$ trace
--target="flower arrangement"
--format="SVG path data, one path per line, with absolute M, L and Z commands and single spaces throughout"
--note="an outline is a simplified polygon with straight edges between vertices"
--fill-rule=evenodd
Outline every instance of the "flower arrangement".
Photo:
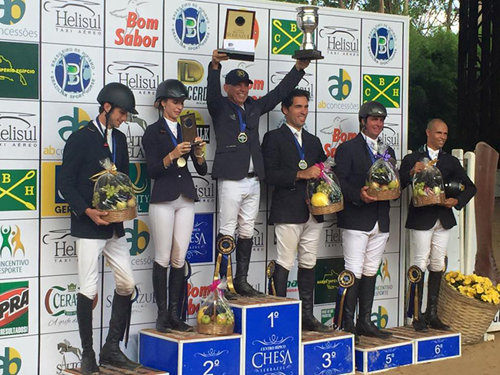
M 495 287 L 490 279 L 486 277 L 482 277 L 474 274 L 470 275 L 464 275 L 457 271 L 451 271 L 445 274 L 445 279 L 447 283 L 458 291 L 463 295 L 467 297 L 472 298 L 495 305 L 500 305 L 500 283 Z

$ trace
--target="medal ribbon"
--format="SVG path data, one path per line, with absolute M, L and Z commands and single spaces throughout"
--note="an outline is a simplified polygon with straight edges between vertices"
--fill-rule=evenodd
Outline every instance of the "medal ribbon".
M 233 103 L 231 103 L 235 108 L 238 115 L 238 117 L 240 125 L 240 132 L 243 133 L 245 132 L 246 128 L 246 124 L 243 120 L 243 117 L 241 112 L 241 108 L 235 104 Z
M 167 131 L 170 135 L 175 147 L 179 144 L 177 143 L 182 143 L 183 139 L 182 140 L 182 135 L 181 131 L 180 124 L 177 123 L 177 138 L 176 138 L 168 125 L 168 124 L 165 118 L 164 117 L 165 123 L 165 127 Z
M 105 143 L 104 146 L 109 148 L 107 142 L 107 137 L 104 130 L 103 131 L 102 126 L 98 119 L 98 117 L 96 117 L 96 127 L 99 131 L 100 133 L 103 137 Z M 116 162 L 116 141 L 114 132 L 112 132 L 112 136 L 113 146 L 112 145 L 113 150 L 112 151 L 110 150 L 114 165 Z
M 294 134 L 293 136 L 295 144 L 299 154 L 300 160 L 304 160 L 305 162 L 305 152 L 304 148 L 300 144 L 298 141 L 297 136 Z

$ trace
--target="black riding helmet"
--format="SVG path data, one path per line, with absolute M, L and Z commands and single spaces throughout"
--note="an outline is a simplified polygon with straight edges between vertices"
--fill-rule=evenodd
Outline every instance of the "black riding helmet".
M 370 101 L 365 103 L 360 107 L 359 114 L 359 121 L 361 124 L 362 120 L 362 119 L 366 119 L 368 116 L 379 117 L 387 117 L 387 111 L 385 107 L 385 106 L 378 102 L 374 101 Z
M 178 80 L 174 79 L 169 79 L 162 82 L 158 87 L 156 92 L 155 103 L 157 103 L 164 99 L 188 99 L 189 95 L 188 91 L 186 87 L 183 83 Z
M 130 113 L 134 114 L 138 114 L 135 108 L 135 99 L 134 95 L 130 89 L 126 86 L 120 83 L 116 82 L 112 82 L 104 86 L 99 93 L 97 99 L 98 103 L 102 106 L 106 102 L 110 103 L 114 107 L 119 107 L 125 110 Z

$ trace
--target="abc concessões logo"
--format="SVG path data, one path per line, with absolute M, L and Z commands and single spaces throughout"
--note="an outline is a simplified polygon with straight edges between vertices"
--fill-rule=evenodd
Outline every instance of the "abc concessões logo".
M 24 0 L 5 0 L 0 3 L 0 24 L 10 25 L 15 24 L 20 21 L 23 17 L 25 13 L 26 9 L 26 5 Z
M 208 27 L 209 21 L 206 12 L 195 4 L 191 3 L 192 4 L 187 4 L 177 9 L 174 15 L 174 23 L 173 32 L 175 40 L 183 47 L 192 50 L 197 49 L 206 43 L 209 35 Z
M 94 78 L 95 67 L 93 61 L 85 52 L 77 50 L 73 51 L 69 50 L 65 50 L 57 54 L 52 63 L 53 69 L 54 69 L 52 79 L 54 86 L 59 93 L 74 99 L 80 98 L 91 89 L 94 83 Z
M 397 51 L 396 44 L 396 36 L 393 30 L 389 26 L 385 25 L 376 25 L 371 31 L 369 35 L 369 45 L 368 49 L 371 57 L 377 62 L 381 64 L 386 64 L 391 61 L 394 57 Z

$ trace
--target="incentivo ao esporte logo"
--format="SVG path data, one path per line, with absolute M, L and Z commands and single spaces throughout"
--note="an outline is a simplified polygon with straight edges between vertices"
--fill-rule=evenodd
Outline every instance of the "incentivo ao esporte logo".
M 32 211 L 36 210 L 37 204 L 37 170 L 13 169 L 11 170 L 0 170 L 0 211 Z
M 3 353 L 0 353 L 0 371 L 2 375 L 17 375 L 20 373 L 22 366 L 22 359 L 20 354 L 15 348 L 11 347 L 5 347 Z
M 198 49 L 206 43 L 210 36 L 209 25 L 210 25 L 210 21 L 206 12 L 204 9 L 195 3 L 188 2 L 179 7 L 174 13 L 172 21 L 172 33 L 177 43 L 181 46 L 189 50 L 194 50 Z
M 38 99 L 39 77 L 38 57 L 39 49 L 38 44 L 19 43 L 7 42 L 0 42 L 0 97 L 7 98 Z
M 392 28 L 385 24 L 380 24 L 373 27 L 369 34 L 368 47 L 368 52 L 374 61 L 382 65 L 388 64 L 392 60 L 393 60 L 397 52 L 397 42 L 396 35 Z
M 303 32 L 299 28 L 294 20 L 290 20 L 272 19 L 272 41 L 271 52 L 275 55 L 292 55 L 301 45 L 303 36 Z
M 363 74 L 363 103 L 370 101 L 377 101 L 384 105 L 387 108 L 400 108 L 400 76 L 383 75 Z
M 26 257 L 26 251 L 22 237 L 22 232 L 18 225 L 2 225 L 0 228 L 1 241 L 0 250 L 0 275 L 4 277 L 11 277 L 21 275 L 25 267 L 29 266 L 30 261 Z
M 29 332 L 29 321 L 28 317 L 29 305 L 29 281 L 15 281 L 11 282 L 0 282 L 0 337 L 22 334 L 25 334 Z

